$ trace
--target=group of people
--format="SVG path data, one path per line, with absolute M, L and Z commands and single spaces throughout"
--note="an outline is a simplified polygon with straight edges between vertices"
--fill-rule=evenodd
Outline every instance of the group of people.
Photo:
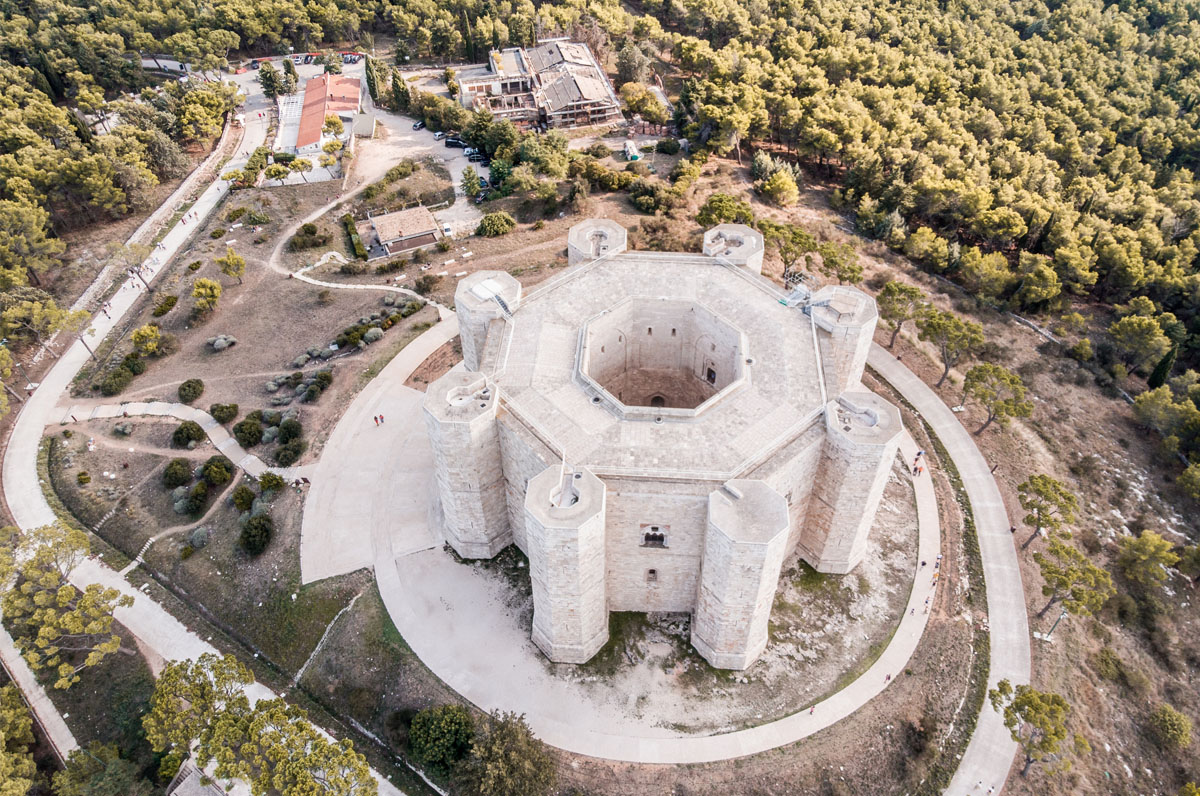
M 919 477 L 924 471 L 923 459 L 925 454 L 925 450 L 919 450 L 917 453 L 912 466 L 912 475 L 915 477 Z

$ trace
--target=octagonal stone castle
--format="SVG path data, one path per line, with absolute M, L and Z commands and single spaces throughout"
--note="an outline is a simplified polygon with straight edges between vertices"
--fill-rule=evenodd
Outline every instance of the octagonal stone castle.
M 491 558 L 514 542 L 529 558 L 534 602 L 533 641 L 553 662 L 584 663 L 607 642 L 609 611 L 690 612 L 692 644 L 715 668 L 746 669 L 765 649 L 769 617 L 782 565 L 794 552 L 820 572 L 847 573 L 859 563 L 892 465 L 902 427 L 898 410 L 860 385 L 878 315 L 873 299 L 853 287 L 833 286 L 786 295 L 760 275 L 764 244 L 760 233 L 742 225 L 720 225 L 705 234 L 703 254 L 627 251 L 625 230 L 610 220 L 592 219 L 573 226 L 568 235 L 569 269 L 523 296 L 519 281 L 503 271 L 477 272 L 459 282 L 455 297 L 465 363 L 429 386 L 424 403 L 447 542 L 465 559 Z

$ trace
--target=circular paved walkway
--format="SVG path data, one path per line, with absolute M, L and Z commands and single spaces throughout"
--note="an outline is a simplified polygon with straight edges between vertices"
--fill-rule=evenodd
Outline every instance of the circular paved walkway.
M 410 345 L 358 396 L 334 430 L 312 475 L 313 485 L 305 502 L 301 544 L 302 579 L 305 583 L 373 565 L 381 596 L 401 636 L 432 672 L 480 708 L 523 712 L 538 736 L 554 746 L 588 756 L 643 763 L 695 763 L 728 759 L 768 750 L 800 740 L 852 714 L 887 687 L 886 676 L 901 671 L 917 647 L 928 617 L 921 608 L 934 587 L 923 576 L 917 579 L 892 640 L 873 665 L 848 686 L 807 710 L 755 727 L 721 734 L 687 735 L 636 719 L 626 705 L 597 700 L 581 684 L 554 677 L 513 617 L 506 616 L 487 580 L 444 553 L 433 505 L 432 456 L 421 415 L 422 393 L 402 385 L 424 358 L 456 333 L 456 318 L 443 321 Z M 938 515 L 931 479 L 918 479 L 914 482 L 919 526 L 918 559 L 934 560 L 940 547 Z M 381 449 L 400 451 L 395 468 L 378 469 L 370 452 Z M 918 448 L 907 433 L 900 444 L 903 457 L 914 457 Z M 386 424 L 377 428 L 371 418 L 383 412 Z

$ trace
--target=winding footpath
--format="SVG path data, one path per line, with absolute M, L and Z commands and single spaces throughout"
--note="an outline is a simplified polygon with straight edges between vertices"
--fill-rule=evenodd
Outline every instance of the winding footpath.
M 1010 523 L 1000 491 L 988 465 L 969 432 L 936 393 L 884 348 L 874 343 L 867 363 L 914 407 L 939 438 L 959 472 L 973 511 L 986 583 L 990 644 L 989 689 L 1004 678 L 1017 685 L 1030 683 L 1031 657 L 1029 625 L 1020 569 Z M 972 793 L 979 782 L 1000 792 L 1008 776 L 1017 748 L 999 714 L 985 701 L 975 730 L 946 793 L 955 796 Z
M 161 248 L 143 263 L 140 277 L 128 277 L 110 301 L 108 314 L 96 314 L 89 329 L 65 351 L 22 407 L 14 423 L 2 467 L 5 501 L 16 525 L 26 531 L 58 521 L 46 499 L 36 463 L 44 428 L 61 419 L 57 406 L 60 397 L 69 391 L 71 383 L 90 357 L 89 351 L 109 334 L 142 297 L 142 278 L 150 284 L 225 198 L 228 188 L 218 176 L 188 210 L 194 220 L 181 219 L 161 240 Z M 121 574 L 94 558 L 88 558 L 69 575 L 70 582 L 81 589 L 95 583 L 133 598 L 133 605 L 115 609 L 114 616 L 143 645 L 168 661 L 194 659 L 206 653 L 220 654 L 217 649 L 188 628 L 152 598 L 136 589 Z M 246 105 L 248 123 L 237 153 L 224 168 L 233 169 L 243 167 L 250 153 L 265 141 L 269 106 L 261 92 L 250 92 Z M 257 682 L 246 689 L 252 701 L 277 697 L 269 688 Z M 404 796 L 402 792 L 372 769 L 382 796 Z M 36 681 L 28 698 L 33 705 L 43 704 Z M 68 730 L 64 737 L 56 737 L 56 744 L 76 745 Z M 62 719 L 41 722 L 52 733 Z M 48 719 L 39 711 L 38 720 Z

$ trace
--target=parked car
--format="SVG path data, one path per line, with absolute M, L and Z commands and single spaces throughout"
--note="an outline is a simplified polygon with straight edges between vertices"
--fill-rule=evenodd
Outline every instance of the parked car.
M 474 201 L 476 205 L 480 204 L 485 201 L 488 195 L 488 191 L 481 191 L 475 196 Z
M 463 140 L 455 136 L 450 136 L 445 139 L 444 144 L 447 148 L 463 148 L 466 146 Z
M 423 121 L 417 121 L 412 125 L 412 129 L 415 131 L 424 129 L 426 126 Z
M 441 226 L 441 230 L 444 237 L 452 237 L 452 229 L 450 225 L 444 222 Z
M 256 70 L 260 69 L 261 65 L 259 61 L 254 60 L 250 62 L 250 67 L 252 70 Z
M 446 138 L 447 134 L 442 131 L 438 131 L 434 133 L 434 140 L 440 140 Z
M 468 161 L 476 163 L 481 163 L 484 159 L 485 156 L 481 153 L 477 152 L 474 152 L 468 155 Z
M 313 60 L 313 56 L 310 54 L 303 56 L 303 64 L 311 64 Z

